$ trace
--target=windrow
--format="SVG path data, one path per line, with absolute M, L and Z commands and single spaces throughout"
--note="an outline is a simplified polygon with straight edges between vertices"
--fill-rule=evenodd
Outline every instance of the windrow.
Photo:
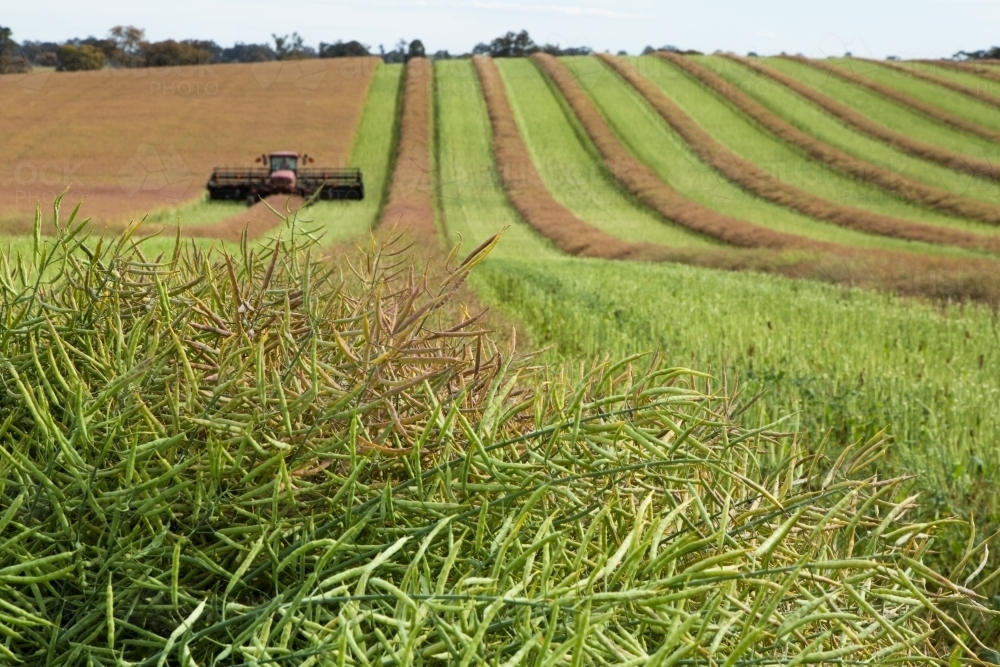
M 1000 179 L 1000 167 L 989 162 L 975 159 L 913 139 L 873 121 L 849 107 L 784 73 L 774 68 L 750 58 L 745 58 L 731 54 L 725 54 L 726 58 L 735 61 L 764 76 L 788 88 L 855 129 L 916 157 L 937 163 L 953 170 L 996 181 Z
M 972 63 L 950 61 L 948 60 L 919 60 L 920 63 L 967 73 L 971 73 L 995 81 L 1000 81 L 1000 72 L 994 68 L 986 67 Z
M 906 94 L 892 87 L 875 81 L 824 61 L 789 55 L 785 58 L 834 75 L 847 82 L 862 86 L 897 103 L 915 110 L 934 120 L 948 125 L 956 129 L 990 140 L 1000 142 L 1000 133 L 976 123 L 954 115 L 912 96 Z
M 960 84 L 945 78 L 934 75 L 912 67 L 908 67 L 888 61 L 867 60 L 863 62 L 874 64 L 903 73 L 918 79 L 938 85 L 953 91 L 995 106 L 1000 107 L 1000 98 L 985 91 Z
M 701 159 L 740 187 L 761 197 L 812 217 L 864 232 L 886 236 L 1000 251 L 1000 242 L 991 238 L 908 221 L 830 202 L 782 181 L 770 173 L 731 151 L 713 138 L 653 83 L 641 75 L 630 63 L 609 54 L 600 54 L 601 58 L 641 93 L 652 106 L 681 136 Z M 727 85 L 720 79 L 714 85 L 723 86 Z
M 686 58 L 671 53 L 657 52 L 659 56 L 673 63 L 694 77 L 780 139 L 804 151 L 812 158 L 842 173 L 898 194 L 908 201 L 933 209 L 992 224 L 1000 224 L 1000 209 L 949 192 L 901 175 L 850 155 L 805 133 L 778 116 L 715 73 Z M 863 221 L 877 215 L 860 209 L 838 205 L 784 184 L 767 174 L 777 185 L 790 192 L 783 197 L 788 202 L 770 198 L 775 196 L 758 192 L 760 196 L 782 203 L 803 213 L 839 224 L 845 224 L 838 221 L 855 216 Z M 802 195 L 790 195 L 791 190 Z
M 823 244 L 830 252 L 817 252 L 807 249 L 734 248 L 726 247 L 713 250 L 676 248 L 644 243 L 628 243 L 610 235 L 582 220 L 556 201 L 546 187 L 519 132 L 498 68 L 490 57 L 476 56 L 473 63 L 480 81 L 493 133 L 493 149 L 502 184 L 509 200 L 522 218 L 537 232 L 568 254 L 596 258 L 647 261 L 669 261 L 733 271 L 758 271 L 843 285 L 889 290 L 905 295 L 945 299 L 969 299 L 1000 304 L 1000 282 L 995 262 L 979 259 L 958 259 L 901 252 L 869 251 L 833 244 Z M 821 243 L 803 240 L 818 248 Z
M 584 221 L 554 199 L 534 165 L 529 152 L 518 129 L 498 68 L 490 57 L 476 56 L 473 60 L 486 102 L 493 133 L 493 146 L 498 170 L 509 201 L 525 221 L 540 234 L 550 240 L 561 250 L 571 255 L 612 259 L 641 259 L 649 260 L 666 259 L 671 255 L 666 247 L 647 243 L 630 243 L 614 237 Z
M 396 160 L 387 202 L 380 217 L 379 226 L 406 229 L 419 238 L 432 239 L 436 236 L 435 218 L 432 193 L 433 187 L 430 155 L 431 149 L 431 89 L 433 82 L 433 73 L 431 63 L 427 58 L 414 58 L 407 63 L 403 105 Z
M 830 249 L 834 246 L 795 235 L 775 231 L 749 222 L 724 215 L 684 197 L 663 181 L 653 169 L 638 159 L 625 149 L 568 68 L 551 55 L 541 53 L 532 56 L 532 60 L 556 85 L 602 156 L 608 169 L 627 190 L 635 195 L 646 205 L 677 224 L 732 245 L 746 248 L 763 247 L 778 249 L 795 248 Z

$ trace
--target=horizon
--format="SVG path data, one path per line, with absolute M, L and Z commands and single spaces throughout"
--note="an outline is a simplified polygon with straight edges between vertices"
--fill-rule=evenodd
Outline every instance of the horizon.
M 133 25 L 145 30 L 149 41 L 203 39 L 227 46 L 237 43 L 272 43 L 271 35 L 298 32 L 309 46 L 356 39 L 377 54 L 381 45 L 388 52 L 401 40 L 421 39 L 429 54 L 444 50 L 460 55 L 509 31 L 527 30 L 537 43 L 590 47 L 595 51 L 639 53 L 647 46 L 660 47 L 668 45 L 710 53 L 718 50 L 765 55 L 797 52 L 809 57 L 840 56 L 847 52 L 862 57 L 939 58 L 992 46 L 1000 24 L 1000 0 L 885 0 L 812 3 L 808 8 L 788 0 L 765 0 L 752 5 L 720 0 L 696 5 L 629 0 L 614 3 L 597 0 L 551 0 L 546 4 L 468 0 L 382 0 L 377 2 L 297 0 L 282 3 L 218 1 L 210 3 L 179 0 L 169 6 L 144 0 L 125 7 L 105 0 L 78 4 L 59 0 L 43 1 L 36 4 L 11 7 L 5 13 L 4 24 L 12 29 L 14 41 L 63 42 L 73 38 L 104 37 L 114 25 Z

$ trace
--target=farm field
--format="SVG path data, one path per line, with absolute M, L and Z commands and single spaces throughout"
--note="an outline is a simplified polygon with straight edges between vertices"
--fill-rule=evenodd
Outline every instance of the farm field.
M 780 85 L 728 59 L 706 57 L 698 60 L 742 89 L 778 115 L 815 137 L 860 158 L 947 191 L 994 205 L 1000 200 L 996 185 L 985 179 L 976 178 L 969 174 L 959 173 L 928 161 L 919 159 L 848 127 L 806 100 Z M 900 106 L 869 92 L 871 106 L 879 115 L 871 119 L 888 118 Z M 914 121 L 920 128 L 931 127 L 936 132 L 949 130 L 946 126 L 922 118 Z M 842 83 L 833 77 L 816 71 L 825 85 L 833 86 Z M 901 108 L 898 123 L 902 126 L 915 115 Z M 767 64 L 783 69 L 787 67 L 787 61 L 780 59 L 766 59 Z M 929 98 L 940 101 L 956 94 L 939 90 Z M 914 136 L 930 142 L 930 137 L 925 137 L 918 129 Z M 850 103 L 851 95 L 836 98 L 843 103 Z M 858 90 L 858 96 L 866 90 L 844 83 L 846 87 Z M 885 193 L 872 193 L 876 199 L 890 196 Z M 803 79 L 808 84 L 818 78 Z M 970 137 L 974 140 L 966 145 L 972 146 L 978 138 Z
M 348 59 L 331 65 L 326 60 L 119 70 L 0 77 L 0 97 L 14 103 L 0 131 L 0 141 L 5 147 L 3 179 L 0 183 L 0 223 L 33 211 L 40 198 L 50 200 L 70 184 L 77 196 L 87 196 L 89 215 L 102 222 L 120 223 L 135 215 L 199 198 L 213 166 L 252 165 L 256 155 L 276 147 L 310 153 L 321 164 L 340 166 L 347 162 L 378 59 Z M 40 76 L 47 77 L 37 85 L 25 82 Z M 297 145 L 307 137 L 309 145 Z
M 876 186 L 858 182 L 808 158 L 798 149 L 786 144 L 757 125 L 699 82 L 686 75 L 674 65 L 654 56 L 639 58 L 637 64 L 641 71 L 692 116 L 715 138 L 733 151 L 766 169 L 781 179 L 816 195 L 835 202 L 905 219 L 947 224 L 951 217 L 902 201 Z M 947 190 L 955 194 L 964 194 L 969 190 L 967 177 Z M 777 86 L 772 83 L 767 89 L 770 95 Z M 786 97 L 780 104 L 790 103 Z M 799 100 L 800 105 L 809 103 Z
M 874 62 L 857 59 L 832 58 L 826 62 L 872 80 L 877 81 L 942 109 L 950 113 L 985 126 L 995 131 L 1000 130 L 1000 110 L 988 103 L 968 97 L 934 84 L 882 66 Z
M 983 610 L 1000 611 L 1000 546 L 985 542 L 1000 529 L 1000 253 L 989 250 L 1000 226 L 904 200 L 872 182 L 837 171 L 774 134 L 676 64 L 651 55 L 624 58 L 727 152 L 830 204 L 984 239 L 983 247 L 896 238 L 834 224 L 757 195 L 694 147 L 611 62 L 596 56 L 558 57 L 623 149 L 692 207 L 800 240 L 802 245 L 738 247 L 685 227 L 628 190 L 629 180 L 539 57 L 432 61 L 322 60 L 205 70 L 218 94 L 165 100 L 155 113 L 99 150 L 96 143 L 136 99 L 147 110 L 152 72 L 47 78 L 32 94 L 20 79 L 0 77 L 0 88 L 29 100 L 0 134 L 17 164 L 67 155 L 83 164 L 54 227 L 50 200 L 41 199 L 44 226 L 33 235 L 33 208 L 0 187 L 0 377 L 0 545 L 0 612 L 26 619 L 0 648 L 0 660 L 51 653 L 53 664 L 108 664 L 154 655 L 165 664 L 309 661 L 309 665 L 454 662 L 611 664 L 685 660 L 695 650 L 718 664 L 931 662 L 999 660 L 1000 625 Z M 866 162 L 998 209 L 1000 185 L 908 154 L 852 129 L 800 96 L 731 59 L 685 55 L 810 136 Z M 209 202 L 201 189 L 209 168 L 280 147 L 308 151 L 320 163 L 361 167 L 367 189 L 364 201 L 324 201 L 275 218 L 264 206 Z M 872 119 L 929 144 L 986 154 L 999 148 L 797 61 L 761 59 Z M 961 117 L 1000 129 L 1000 111 L 874 66 L 866 74 Z M 186 186 L 161 169 L 174 197 L 143 181 L 130 198 L 118 182 L 133 142 L 190 169 Z M 570 248 L 524 209 L 525 192 L 556 219 L 624 251 Z M 152 237 L 132 245 L 95 232 L 142 216 Z M 81 195 L 96 228 L 64 226 Z M 177 69 L 155 81 L 161 86 L 199 79 Z M 281 99 L 294 98 L 303 122 L 289 125 Z M 930 65 L 903 63 L 956 77 L 968 76 Z
M 921 141 L 952 151 L 970 159 L 995 159 L 997 155 L 996 143 L 949 127 L 899 105 L 888 102 L 876 93 L 830 76 L 805 64 L 782 58 L 765 59 L 767 64 L 795 78 L 849 106 L 877 123 L 913 137 L 919 137 Z

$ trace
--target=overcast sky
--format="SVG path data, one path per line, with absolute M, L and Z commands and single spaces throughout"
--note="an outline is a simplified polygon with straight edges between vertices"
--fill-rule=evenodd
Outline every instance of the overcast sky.
M 745 53 L 802 53 L 809 56 L 840 55 L 847 50 L 858 56 L 940 57 L 1000 44 L 1000 0 L 754 0 L 750 1 L 556 0 L 526 1 L 460 0 L 131 0 L 34 0 L 30 2 L 8 2 L 0 11 L 0 24 L 13 28 L 15 39 L 57 41 L 73 37 L 104 36 L 112 25 L 131 24 L 145 29 L 149 39 L 211 39 L 226 47 L 235 42 L 267 42 L 272 33 L 300 32 L 307 44 L 357 39 L 377 50 L 379 43 L 390 49 L 398 40 L 422 39 L 429 52 L 445 49 L 458 54 L 509 30 L 528 29 L 535 41 L 634 53 L 646 46 L 672 45 L 709 52 L 719 49 Z

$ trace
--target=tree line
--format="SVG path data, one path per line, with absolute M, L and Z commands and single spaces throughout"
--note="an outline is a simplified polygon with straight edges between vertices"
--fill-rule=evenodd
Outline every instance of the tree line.
M 526 31 L 508 32 L 488 42 L 479 43 L 468 53 L 452 55 L 444 49 L 429 54 L 421 40 L 401 40 L 388 51 L 382 44 L 375 49 L 356 40 L 320 42 L 318 47 L 308 46 L 299 34 L 273 35 L 270 43 L 237 43 L 226 48 L 211 40 L 147 40 L 143 29 L 132 26 L 114 26 L 104 38 L 91 37 L 55 42 L 25 40 L 19 43 L 13 40 L 11 29 L 0 26 L 0 73 L 26 71 L 33 67 L 52 67 L 61 71 L 93 70 L 108 67 L 122 68 L 233 63 L 246 63 L 315 58 L 378 56 L 388 63 L 402 63 L 414 57 L 428 57 L 434 59 L 464 58 L 481 54 L 496 57 L 522 57 L 541 52 L 557 55 L 589 55 L 593 50 L 588 46 L 562 47 L 557 44 L 537 44 Z

